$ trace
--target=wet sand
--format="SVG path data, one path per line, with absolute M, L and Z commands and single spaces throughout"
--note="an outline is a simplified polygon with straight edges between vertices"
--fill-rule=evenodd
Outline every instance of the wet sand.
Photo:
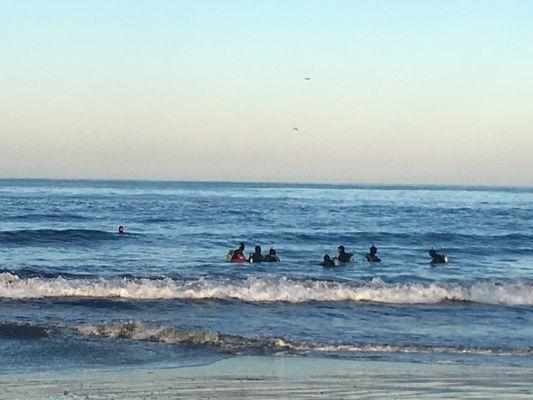
M 302 399 L 409 398 L 467 398 L 484 399 L 503 398 L 507 399 L 533 398 L 533 369 L 519 367 L 454 365 L 361 361 L 351 361 L 294 357 L 234 357 L 204 366 L 181 368 L 152 368 L 146 367 L 124 370 L 72 371 L 57 373 L 14 374 L 0 375 L 0 399 L 65 399 L 147 399 Z

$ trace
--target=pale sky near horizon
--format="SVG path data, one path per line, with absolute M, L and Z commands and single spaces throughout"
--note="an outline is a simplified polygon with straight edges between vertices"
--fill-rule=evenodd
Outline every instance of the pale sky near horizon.
M 0 177 L 93 178 L 315 182 L 533 185 L 533 1 L 362 1 L 113 1 L 0 1 Z

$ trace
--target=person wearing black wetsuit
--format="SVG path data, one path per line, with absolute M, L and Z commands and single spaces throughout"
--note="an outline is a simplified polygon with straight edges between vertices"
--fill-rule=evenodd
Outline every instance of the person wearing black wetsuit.
M 279 262 L 280 260 L 276 253 L 276 250 L 272 248 L 269 251 L 268 255 L 265 256 L 263 260 L 263 262 Z
M 350 253 L 346 253 L 344 246 L 340 245 L 337 250 L 338 252 L 338 254 L 337 259 L 341 262 L 343 263 L 350 262 L 352 258 L 352 254 Z
M 429 252 L 430 258 L 432 258 L 430 262 L 432 264 L 440 264 L 447 263 L 447 259 L 446 255 L 443 255 L 438 253 L 433 249 L 429 250 Z
M 326 254 L 323 258 L 323 262 L 320 263 L 321 266 L 326 267 L 334 267 L 335 265 L 334 261 L 330 258 L 330 256 Z
M 264 257 L 261 253 L 261 247 L 257 245 L 256 247 L 255 245 L 255 250 L 253 254 L 252 254 L 250 258 L 250 262 L 255 263 L 263 262 L 264 261 Z
M 366 254 L 365 255 L 366 260 L 370 262 L 381 262 L 381 260 L 377 255 L 377 249 L 373 243 L 369 250 L 370 252 Z
M 231 260 L 243 259 L 245 258 L 244 256 L 245 244 L 246 243 L 242 242 L 239 244 L 239 248 L 235 250 L 233 250 L 231 258 Z

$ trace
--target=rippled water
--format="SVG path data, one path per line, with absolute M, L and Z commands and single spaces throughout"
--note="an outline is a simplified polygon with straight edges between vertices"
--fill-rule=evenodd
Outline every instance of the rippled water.
M 207 183 L 0 180 L 0 362 L 11 370 L 75 367 L 126 366 L 149 363 L 190 365 L 242 354 L 267 354 L 441 362 L 533 364 L 533 188 L 295 185 Z M 272 246 L 278 251 L 281 263 L 225 264 L 226 252 L 244 240 L 249 251 L 259 243 L 265 252 Z M 325 252 L 333 255 L 339 243 L 355 254 L 355 263 L 325 270 L 318 265 Z M 448 254 L 450 263 L 430 266 L 427 251 L 431 246 Z M 377 264 L 366 263 L 361 256 L 374 241 L 384 262 Z M 125 225 L 126 235 L 116 233 L 117 225 Z

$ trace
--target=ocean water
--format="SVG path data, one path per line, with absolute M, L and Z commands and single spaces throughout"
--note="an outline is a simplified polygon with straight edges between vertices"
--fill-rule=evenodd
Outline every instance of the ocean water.
M 326 357 L 433 363 L 501 364 L 533 366 L 533 188 L 411 186 L 365 186 L 104 181 L 0 180 L 0 362 L 2 373 L 71 368 L 126 368 L 142 365 L 195 365 L 241 355 Z M 266 253 L 271 246 L 276 247 L 281 263 L 226 264 L 226 252 L 243 241 L 247 244 L 247 253 L 258 243 Z M 355 254 L 355 262 L 336 268 L 325 269 L 318 265 L 325 253 L 333 255 L 340 244 Z M 431 246 L 449 255 L 447 265 L 430 265 L 427 251 Z M 382 263 L 365 263 L 362 255 L 375 242 Z M 117 225 L 125 225 L 126 235 L 117 234 Z

